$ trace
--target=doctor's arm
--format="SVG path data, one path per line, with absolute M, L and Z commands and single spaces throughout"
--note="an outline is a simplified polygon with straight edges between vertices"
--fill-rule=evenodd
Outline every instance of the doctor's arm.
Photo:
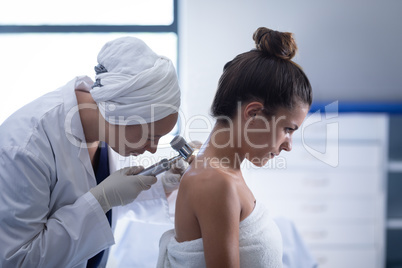
M 85 193 L 74 202 L 70 204 L 61 204 L 59 209 L 52 211 L 51 196 L 55 181 L 50 178 L 56 177 L 55 171 L 28 151 L 16 147 L 12 147 L 0 153 L 0 184 L 1 188 L 0 205 L 0 267 L 72 267 L 83 262 L 114 243 L 114 239 L 107 220 L 96 199 L 89 192 Z

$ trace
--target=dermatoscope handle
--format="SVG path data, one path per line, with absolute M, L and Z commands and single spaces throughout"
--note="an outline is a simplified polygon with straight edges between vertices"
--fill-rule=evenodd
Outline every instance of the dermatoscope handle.
M 179 160 L 177 159 L 184 158 L 184 160 L 186 160 L 191 156 L 194 151 L 194 150 L 191 146 L 187 144 L 184 138 L 178 135 L 173 138 L 173 139 L 170 144 L 172 148 L 179 152 L 179 155 L 168 160 L 167 158 L 163 159 L 157 163 L 145 169 L 137 175 L 139 175 L 155 176 L 165 171 L 169 170 L 172 165 L 173 164 Z
M 165 158 L 166 159 L 163 159 L 157 163 L 145 169 L 137 175 L 154 176 L 155 176 L 161 173 L 170 169 L 170 165 L 169 161 Z

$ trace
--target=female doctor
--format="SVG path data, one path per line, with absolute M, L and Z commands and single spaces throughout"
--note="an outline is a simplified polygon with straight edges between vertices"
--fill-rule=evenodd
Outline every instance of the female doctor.
M 98 55 L 95 84 L 88 76 L 77 77 L 60 88 L 43 96 L 23 107 L 8 118 L 0 127 L 0 267 L 81 267 L 96 266 L 104 250 L 115 242 L 107 215 L 112 207 L 130 204 L 143 190 L 147 190 L 158 180 L 154 177 L 138 175 L 142 167 L 124 168 L 109 175 L 107 147 L 124 156 L 139 155 L 146 151 L 154 153 L 160 137 L 170 132 L 177 120 L 180 101 L 180 91 L 175 70 L 170 60 L 157 55 L 141 40 L 131 37 L 124 37 L 106 43 Z

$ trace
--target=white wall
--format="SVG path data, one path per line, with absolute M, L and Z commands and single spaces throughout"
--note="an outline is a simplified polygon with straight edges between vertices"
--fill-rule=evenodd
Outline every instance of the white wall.
M 198 114 L 207 114 L 224 64 L 238 54 L 253 48 L 252 34 L 258 27 L 263 26 L 282 31 L 294 32 L 300 53 L 294 59 L 304 68 L 312 83 L 315 100 L 328 101 L 340 100 L 363 101 L 373 101 L 402 100 L 402 52 L 401 48 L 402 42 L 402 0 L 348 0 L 326 1 L 313 0 L 293 1 L 253 0 L 181 0 L 179 13 L 180 79 L 183 90 L 183 109 L 186 116 Z

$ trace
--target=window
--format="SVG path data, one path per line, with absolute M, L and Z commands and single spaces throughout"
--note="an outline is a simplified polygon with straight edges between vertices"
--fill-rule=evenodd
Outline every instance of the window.
M 45 0 L 30 1 L 26 0 L 2 1 L 0 5 L 0 71 L 2 78 L 0 105 L 0 124 L 10 115 L 20 107 L 36 98 L 65 84 L 76 76 L 85 74 L 94 79 L 94 67 L 97 63 L 96 56 L 105 42 L 123 36 L 134 36 L 142 39 L 158 54 L 169 57 L 177 68 L 177 49 L 178 45 L 177 26 L 177 0 L 117 0 L 113 1 L 95 0 L 82 1 L 74 0 L 65 2 Z
M 83 1 L 77 0 L 64 1 L 40 0 L 33 1 L 23 0 L 16 0 L 14 1 L 2 1 L 0 4 L 0 24 L 5 25 L 105 25 L 161 25 L 168 26 L 175 22 L 174 8 L 175 6 L 172 0 L 116 0 L 112 1 L 100 0 L 96 1 L 92 0 Z

